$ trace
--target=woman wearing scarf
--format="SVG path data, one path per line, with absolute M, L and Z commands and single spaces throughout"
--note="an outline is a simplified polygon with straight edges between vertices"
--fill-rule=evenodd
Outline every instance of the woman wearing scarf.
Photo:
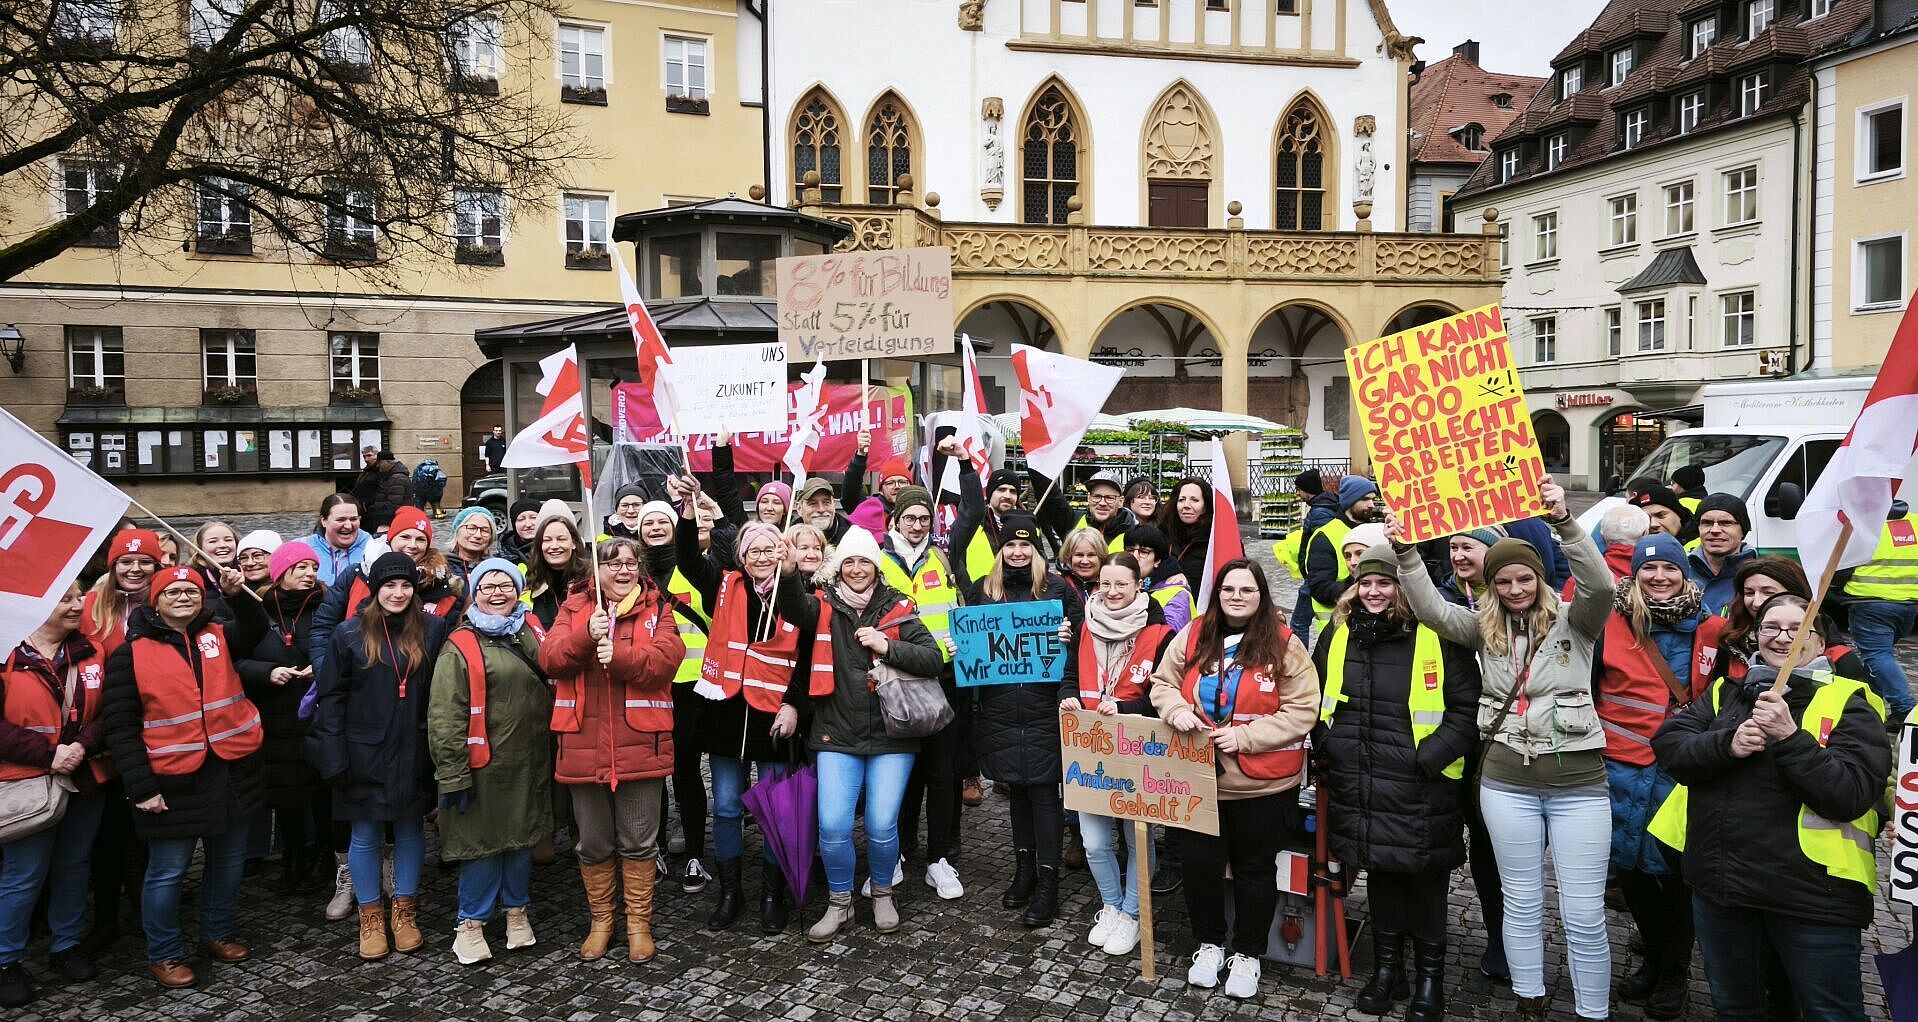
M 334 788 L 331 811 L 336 819 L 350 822 L 349 870 L 360 914 L 358 955 L 367 960 L 383 958 L 392 950 L 411 952 L 422 944 L 416 905 L 425 858 L 424 817 L 432 806 L 432 767 L 425 736 L 427 703 L 434 664 L 455 621 L 423 611 L 417 590 L 418 569 L 407 555 L 390 551 L 373 562 L 365 578 L 372 592 L 360 613 L 331 632 L 329 654 L 320 667 L 315 713 L 309 725 L 306 752 L 323 779 Z M 382 844 L 389 825 L 393 835 L 392 941 L 389 945 L 382 882 Z
M 1320 637 L 1314 660 L 1323 681 L 1319 727 L 1312 743 L 1323 766 L 1319 781 L 1328 787 L 1330 843 L 1337 859 L 1349 870 L 1364 869 L 1371 896 L 1375 975 L 1357 997 L 1360 1012 L 1389 1014 L 1395 1002 L 1410 995 L 1409 1022 L 1436 1022 L 1444 1016 L 1443 986 L 1451 873 L 1467 859 L 1463 840 L 1465 768 L 1477 740 L 1478 667 L 1474 655 L 1415 621 L 1398 583 L 1398 562 L 1389 545 L 1379 544 L 1362 553 L 1350 588 L 1337 604 L 1330 629 Z M 1408 985 L 1403 955 L 1406 936 L 1412 939 L 1414 983 Z
M 1150 675 L 1174 635 L 1159 606 L 1143 589 L 1141 566 L 1131 553 L 1120 553 L 1101 568 L 1097 589 L 1069 646 L 1066 672 L 1059 691 L 1061 709 L 1109 716 L 1120 713 L 1154 715 L 1149 694 Z M 1082 811 L 1077 813 L 1088 865 L 1094 877 L 1101 903 L 1087 942 L 1116 957 L 1131 954 L 1139 942 L 1139 882 L 1152 871 L 1137 848 L 1126 849 L 1124 859 L 1114 829 L 1130 839 L 1131 829 L 1117 825 L 1112 818 Z M 1158 835 L 1154 832 L 1147 840 L 1148 850 Z
M 491 513 L 482 507 L 475 506 L 463 509 L 454 516 L 451 527 L 452 545 L 448 558 L 452 573 L 463 579 L 470 578 L 471 570 L 494 554 L 496 525 Z
M 444 858 L 459 861 L 458 915 L 453 948 L 458 963 L 469 965 L 492 957 L 483 929 L 497 906 L 505 911 L 507 950 L 533 946 L 536 940 L 528 916 L 534 846 L 552 837 L 550 721 L 555 697 L 538 669 L 539 629 L 520 600 L 524 582 L 516 565 L 497 557 L 479 563 L 471 574 L 473 599 L 436 660 L 427 714 L 427 735 L 439 797 L 438 825 Z
M 1693 932 L 1689 890 L 1660 843 L 1646 831 L 1653 814 L 1669 795 L 1675 783 L 1655 762 L 1651 739 L 1667 719 L 1704 693 L 1713 675 L 1722 620 L 1702 610 L 1702 593 L 1687 571 L 1687 556 L 1676 539 L 1663 533 L 1647 535 L 1634 543 L 1630 576 L 1616 585 L 1612 612 L 1594 651 L 1598 717 L 1606 735 L 1605 763 L 1612 808 L 1611 868 L 1645 945 L 1641 967 L 1619 984 L 1619 997 L 1628 1003 L 1643 1003 L 1647 1018 L 1672 1019 L 1682 1014 L 1688 997 Z
M 706 928 L 728 930 L 737 919 L 742 903 L 742 864 L 745 809 L 741 798 L 756 772 L 763 779 L 780 764 L 799 759 L 792 732 L 776 727 L 779 711 L 796 702 L 806 686 L 807 637 L 780 612 L 807 598 L 798 574 L 780 572 L 787 551 L 777 526 L 761 520 L 748 523 L 739 535 L 740 570 L 720 570 L 698 551 L 697 520 L 682 516 L 676 533 L 683 573 L 715 615 L 700 678 L 692 687 L 705 701 L 698 712 L 697 750 L 708 754 L 713 786 L 713 828 L 719 896 Z M 787 926 L 790 908 L 784 879 L 775 860 L 771 843 L 765 842 L 761 861 L 760 932 L 776 934 Z
M 819 579 L 823 590 L 818 597 L 794 601 L 783 615 L 810 644 L 806 646 L 811 666 L 809 684 L 778 712 L 774 725 L 781 735 L 791 735 L 810 708 L 809 747 L 815 754 L 818 777 L 819 848 L 828 881 L 828 909 L 806 935 L 814 943 L 831 942 L 851 920 L 856 856 L 852 841 L 856 809 L 862 795 L 875 929 L 886 934 L 901 925 L 889 882 L 898 868 L 899 814 L 919 740 L 893 737 L 886 733 L 880 703 L 868 680 L 872 668 L 881 661 L 907 676 L 936 678 L 943 662 L 934 638 L 917 616 L 912 602 L 882 581 L 878 543 L 866 530 L 849 527 Z
M 655 954 L 652 926 L 665 777 L 672 772 L 675 752 L 673 677 L 686 652 L 663 593 L 643 571 L 637 542 L 615 537 L 599 544 L 597 579 L 571 593 L 539 649 L 539 666 L 555 684 L 551 728 L 559 737 L 554 777 L 566 787 L 578 833 L 577 856 L 590 914 L 590 929 L 578 955 L 589 962 L 605 956 L 615 931 L 615 892 L 623 889 L 629 961 L 649 962 Z
M 1010 791 L 1011 827 L 1015 845 L 1015 873 L 1000 902 L 1005 909 L 1025 908 L 1021 922 L 1032 929 L 1049 924 L 1057 914 L 1059 873 L 1065 820 L 1060 785 L 1058 685 L 1048 682 L 984 686 L 980 690 L 973 735 L 982 774 Z M 1038 548 L 1038 525 L 1030 514 L 1015 510 L 1002 518 L 1001 545 L 986 578 L 970 585 L 965 602 L 969 606 L 1060 600 L 1068 623 L 1076 628 L 1083 618 L 1083 606 L 1072 587 L 1059 575 L 1050 571 Z

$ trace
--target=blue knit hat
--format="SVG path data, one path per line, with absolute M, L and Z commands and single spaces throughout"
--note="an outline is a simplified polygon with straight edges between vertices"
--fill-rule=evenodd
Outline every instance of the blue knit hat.
M 481 562 L 469 575 L 475 587 L 490 573 L 497 572 L 505 574 L 518 592 L 524 592 L 526 584 L 522 573 L 518 566 L 505 558 L 491 557 Z
M 1352 473 L 1341 478 L 1338 488 L 1339 508 L 1341 512 L 1347 511 L 1360 500 L 1377 494 L 1377 487 L 1371 480 Z
M 1663 561 L 1676 565 L 1689 576 L 1689 565 L 1688 558 L 1681 544 L 1672 535 L 1661 533 L 1647 535 L 1634 542 L 1631 569 L 1635 575 L 1646 562 Z

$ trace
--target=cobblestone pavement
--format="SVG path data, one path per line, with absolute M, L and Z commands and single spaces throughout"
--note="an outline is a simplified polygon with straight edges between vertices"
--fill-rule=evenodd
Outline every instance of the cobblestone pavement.
M 421 952 L 368 964 L 355 957 L 356 922 L 327 923 L 320 910 L 325 894 L 287 897 L 273 892 L 273 865 L 245 882 L 237 936 L 251 943 L 255 957 L 246 963 L 205 967 L 197 990 L 163 992 L 146 976 L 139 939 L 127 937 L 100 955 L 101 979 L 88 985 L 41 987 L 41 999 L 11 1017 L 21 1020 L 331 1019 L 580 1022 L 599 1019 L 959 1021 L 977 1019 L 1370 1019 L 1352 1006 L 1362 980 L 1317 979 L 1306 969 L 1267 962 L 1259 998 L 1243 1002 L 1186 988 L 1182 977 L 1192 949 L 1180 894 L 1156 904 L 1159 980 L 1141 981 L 1138 958 L 1110 958 L 1084 941 L 1098 899 L 1089 873 L 1069 870 L 1063 880 L 1061 921 L 1029 932 L 997 900 L 1011 861 L 1005 801 L 995 796 L 966 813 L 960 869 L 968 888 L 962 900 L 942 903 L 921 881 L 923 862 L 910 862 L 900 898 L 904 927 L 890 936 L 875 933 L 863 902 L 855 925 L 832 945 L 810 946 L 799 931 L 820 911 L 823 885 L 815 883 L 811 903 L 782 936 L 760 936 L 752 909 L 732 932 L 702 931 L 713 895 L 664 894 L 656 923 L 660 956 L 645 967 L 626 963 L 620 950 L 601 963 L 580 963 L 573 953 L 586 928 L 583 895 L 569 857 L 536 872 L 532 916 L 540 939 L 536 947 L 505 953 L 500 922 L 490 927 L 496 958 L 479 966 L 460 967 L 450 953 L 454 905 L 454 874 L 429 867 L 421 906 L 429 943 Z M 1510 990 L 1477 980 L 1474 966 L 1484 945 L 1484 927 L 1464 871 L 1455 877 L 1447 997 L 1452 1018 L 1507 1019 L 1514 1013 Z M 1876 924 L 1866 935 L 1864 969 L 1870 1018 L 1889 1017 L 1871 954 L 1895 950 L 1910 942 L 1910 916 L 1881 902 Z M 1572 1019 L 1568 976 L 1555 920 L 1548 919 L 1547 965 L 1555 1019 Z M 1613 913 L 1614 971 L 1620 977 L 1636 966 L 1628 923 Z M 1689 1020 L 1713 1018 L 1701 972 L 1694 970 Z M 1351 956 L 1355 977 L 1370 967 L 1369 942 L 1360 939 Z M 1362 882 L 1347 906 L 1355 922 L 1368 914 Z M 29 969 L 44 978 L 44 942 L 36 942 Z M 1636 1021 L 1640 1009 L 1620 1005 L 1614 1018 Z M 756 899 L 755 871 L 748 870 L 748 899 Z M 749 829 L 748 863 L 757 852 L 757 836 Z M 1295 585 L 1287 583 L 1279 599 L 1289 604 Z

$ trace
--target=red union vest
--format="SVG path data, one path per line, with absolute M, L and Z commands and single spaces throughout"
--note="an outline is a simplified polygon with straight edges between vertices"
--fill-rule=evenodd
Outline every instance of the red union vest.
M 459 627 L 448 636 L 448 641 L 459 653 L 466 666 L 469 689 L 469 715 L 466 744 L 469 768 L 476 769 L 484 767 L 490 762 L 491 754 L 486 721 L 487 699 L 487 681 L 481 645 L 477 633 L 469 627 Z M 544 639 L 544 632 L 537 620 L 529 614 L 524 621 L 533 630 L 536 638 Z
M 722 579 L 712 620 L 712 630 L 706 649 L 696 690 L 703 696 L 721 701 L 744 692 L 749 707 L 767 713 L 777 713 L 798 666 L 801 634 L 793 624 L 777 618 L 767 640 L 758 641 L 748 617 L 747 581 L 742 572 L 729 570 Z M 828 664 L 830 642 L 828 633 Z
M 234 762 L 258 751 L 262 743 L 262 723 L 256 707 L 246 698 L 220 624 L 208 624 L 201 632 L 186 637 L 199 653 L 200 679 L 184 655 L 167 642 L 150 637 L 131 640 L 134 675 L 143 710 L 143 740 L 153 772 L 165 776 L 186 776 L 200 769 L 210 748 L 218 758 Z
M 815 698 L 832 695 L 836 686 L 831 631 L 833 608 L 823 595 L 818 598 L 820 607 L 814 642 L 808 693 Z M 875 627 L 881 632 L 895 632 L 906 621 L 916 616 L 916 608 L 910 599 L 901 597 L 891 610 L 887 611 Z
M 1662 657 L 1654 640 L 1637 638 L 1623 615 L 1614 611 L 1606 621 L 1600 665 L 1596 711 L 1606 735 L 1605 758 L 1641 767 L 1654 764 L 1655 758 L 1650 743 L 1655 732 L 1679 707 L 1652 657 Z M 1719 655 L 1719 636 L 1726 622 L 1713 616 L 1700 623 L 1694 633 L 1689 676 L 1677 679 L 1688 688 L 1688 702 L 1703 694 L 1714 676 Z
M 18 664 L 11 654 L 0 670 L 0 685 L 4 699 L 0 704 L 0 718 L 46 738 L 50 749 L 57 748 L 63 727 L 61 712 L 66 681 L 62 677 L 57 688 L 50 687 L 44 675 Z M 84 724 L 96 718 L 99 712 L 104 656 L 96 653 L 73 665 L 76 671 L 74 705 L 69 719 L 74 723 Z M 0 761 L 0 781 L 20 780 L 45 775 L 50 771 L 23 764 Z M 111 776 L 96 759 L 92 765 L 97 780 L 106 780 Z
M 601 672 L 622 693 L 625 722 L 635 731 L 656 733 L 673 731 L 673 707 L 670 677 L 657 686 L 643 687 L 638 678 L 614 678 L 607 666 L 594 660 L 577 675 L 556 681 L 551 728 L 556 733 L 577 734 L 583 730 L 582 707 L 587 672 Z M 649 640 L 663 627 L 676 629 L 674 615 L 661 605 L 662 594 L 655 594 L 653 598 L 637 602 L 632 609 L 620 615 L 615 607 L 608 610 L 615 615 L 609 634 L 616 649 Z M 575 626 L 580 633 L 588 633 L 588 623 L 595 606 L 590 601 L 576 611 Z
M 1116 702 L 1134 701 L 1144 697 L 1156 664 L 1156 655 L 1164 639 L 1173 630 L 1163 624 L 1148 624 L 1138 633 L 1131 653 L 1117 679 L 1112 679 L 1109 697 Z M 1083 708 L 1095 711 L 1107 694 L 1104 688 L 1108 680 L 1100 677 L 1103 667 L 1097 656 L 1094 638 L 1089 627 L 1082 627 L 1077 658 L 1079 695 Z
M 1201 702 L 1198 692 L 1203 665 L 1199 664 L 1196 656 L 1200 629 L 1196 621 L 1189 629 L 1185 652 L 1185 674 L 1180 688 L 1183 698 L 1209 726 L 1216 727 L 1226 723 L 1241 725 L 1256 719 L 1277 713 L 1281 708 L 1278 679 L 1269 667 L 1259 665 L 1244 672 L 1236 689 L 1229 722 L 1210 720 Z M 1279 749 L 1256 753 L 1240 753 L 1235 757 L 1242 772 L 1249 778 L 1265 780 L 1290 779 L 1304 768 L 1306 756 L 1302 740 Z M 1282 623 L 1278 629 L 1282 651 L 1292 640 L 1292 632 Z

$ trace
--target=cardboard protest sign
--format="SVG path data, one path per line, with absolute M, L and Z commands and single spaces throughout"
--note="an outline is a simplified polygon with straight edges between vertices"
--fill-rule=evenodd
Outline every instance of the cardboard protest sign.
M 777 259 L 778 340 L 787 345 L 791 360 L 804 363 L 853 359 L 910 358 L 949 353 L 955 349 L 950 248 L 938 247 L 892 251 L 840 253 Z
M 786 425 L 788 396 L 786 350 L 782 343 L 683 346 L 675 355 L 673 377 L 679 428 L 688 434 L 709 433 L 725 430 L 736 432 L 765 432 L 782 430 Z
M 1889 875 L 1891 900 L 1918 907 L 1918 710 L 1913 710 L 1895 737 L 1894 837 Z
M 862 421 L 870 420 L 872 427 L 872 463 L 882 464 L 886 456 L 906 457 L 912 442 L 913 407 L 910 392 L 904 388 L 862 387 L 856 384 L 827 384 L 821 389 L 826 411 L 821 420 L 821 438 L 812 462 L 815 473 L 842 472 L 854 457 Z M 637 443 L 670 443 L 676 447 L 678 442 L 660 422 L 645 387 L 636 383 L 622 383 L 613 387 L 612 420 L 614 434 Z M 732 443 L 736 472 L 786 474 L 781 461 L 788 448 L 787 424 L 782 421 L 774 430 L 735 432 Z M 710 471 L 712 435 L 700 432 L 686 439 L 694 471 Z M 787 407 L 801 383 L 786 384 Z
M 1038 601 L 954 608 L 949 617 L 950 636 L 955 646 L 953 662 L 957 684 L 962 687 L 1047 682 L 1055 684 L 1063 680 L 1066 655 L 1065 645 L 1058 634 L 1064 613 L 1059 600 Z
M 1065 809 L 1213 834 L 1219 834 L 1215 751 L 1208 731 L 1179 732 L 1159 718 L 1134 715 L 1104 716 L 1090 710 L 1061 710 L 1060 723 Z
M 1539 488 L 1545 471 L 1498 304 L 1492 304 L 1353 347 L 1346 352 L 1352 392 L 1381 495 L 1403 524 L 1406 542 L 1413 543 L 1542 514 Z

